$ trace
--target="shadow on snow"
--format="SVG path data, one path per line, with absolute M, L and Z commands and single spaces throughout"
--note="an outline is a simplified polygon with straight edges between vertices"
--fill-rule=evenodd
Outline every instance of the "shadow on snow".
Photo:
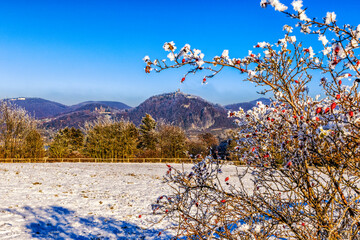
M 125 221 L 121 221 L 111 218 L 107 218 L 95 216 L 82 217 L 77 216 L 76 212 L 60 206 L 50 206 L 37 208 L 25 207 L 19 211 L 12 209 L 0 209 L 10 213 L 22 216 L 25 219 L 26 223 L 25 227 L 33 238 L 38 239 L 56 239 L 60 240 L 71 239 L 91 239 L 95 240 L 114 239 L 124 240 L 129 239 L 171 239 L 171 236 L 169 235 L 161 229 L 143 229 L 136 225 Z M 158 236 L 159 232 L 161 232 L 161 236 Z

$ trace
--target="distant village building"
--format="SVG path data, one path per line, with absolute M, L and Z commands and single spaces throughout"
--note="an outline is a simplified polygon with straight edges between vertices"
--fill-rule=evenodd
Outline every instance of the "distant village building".
M 108 109 L 103 108 L 105 107 L 100 106 L 100 108 L 95 107 L 95 110 L 94 111 L 100 114 L 111 114 L 111 111 Z
M 26 98 L 22 97 L 18 97 L 20 98 L 13 98 L 9 99 L 12 101 L 21 100 L 26 100 Z

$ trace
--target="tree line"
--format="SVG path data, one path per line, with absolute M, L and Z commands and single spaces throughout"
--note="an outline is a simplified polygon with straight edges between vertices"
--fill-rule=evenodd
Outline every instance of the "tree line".
M 156 122 L 151 115 L 147 114 L 143 118 L 139 127 L 130 121 L 122 120 L 115 120 L 105 116 L 102 117 L 93 122 L 87 122 L 82 129 L 71 128 L 67 127 L 59 130 L 50 137 L 45 137 L 47 131 L 41 127 L 36 120 L 23 109 L 7 101 L 0 102 L 0 158 L 41 158 L 45 157 L 56 158 L 75 158 L 80 157 L 103 158 L 128 158 L 132 157 L 155 158 L 179 158 L 201 156 L 205 156 L 211 154 L 217 154 L 217 147 L 220 141 L 213 134 L 206 132 L 191 138 L 187 136 L 182 128 L 162 122 Z

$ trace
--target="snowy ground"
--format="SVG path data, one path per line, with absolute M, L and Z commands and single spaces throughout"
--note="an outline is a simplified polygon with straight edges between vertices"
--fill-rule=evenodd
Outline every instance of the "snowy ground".
M 162 183 L 162 177 L 167 169 L 166 164 L 148 163 L 114 163 L 61 163 L 0 164 L 0 239 L 125 239 L 171 239 L 171 233 L 163 230 L 172 224 L 164 222 L 155 225 L 151 223 L 161 218 L 152 214 L 151 205 L 159 195 L 170 193 L 170 189 L 167 185 Z M 234 174 L 234 168 L 229 166 L 222 171 Z M 181 165 L 171 164 L 179 169 Z M 186 165 L 187 170 L 192 165 Z

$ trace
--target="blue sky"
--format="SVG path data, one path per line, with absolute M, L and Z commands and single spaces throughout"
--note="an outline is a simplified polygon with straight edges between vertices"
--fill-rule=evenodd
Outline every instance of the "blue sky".
M 189 78 L 182 85 L 180 81 L 186 69 L 171 70 L 158 74 L 145 74 L 142 58 L 147 54 L 152 58 L 166 58 L 166 52 L 161 48 L 164 42 L 173 41 L 180 47 L 187 43 L 205 53 L 205 59 L 221 54 L 223 49 L 229 49 L 230 57 L 243 57 L 252 46 L 261 41 L 274 42 L 283 36 L 282 26 L 286 23 L 296 24 L 279 12 L 275 12 L 272 8 L 262 9 L 259 5 L 260 0 L 214 1 L 122 1 L 62 0 L 0 1 L 0 98 L 17 97 L 39 97 L 67 104 L 73 104 L 88 100 L 110 100 L 123 102 L 134 107 L 152 95 L 175 91 L 180 88 L 184 92 L 194 94 L 216 103 L 225 104 L 251 100 L 260 97 L 251 83 L 243 82 L 241 74 L 229 69 L 209 81 L 208 85 L 201 85 L 201 80 L 204 74 L 199 74 Z M 347 23 L 354 25 L 360 24 L 359 16 L 360 0 L 318 0 L 314 1 L 304 0 L 304 6 L 308 7 L 307 16 L 312 17 L 324 17 L 328 11 L 335 11 L 340 24 Z M 281 0 L 285 4 L 290 6 L 291 0 Z

